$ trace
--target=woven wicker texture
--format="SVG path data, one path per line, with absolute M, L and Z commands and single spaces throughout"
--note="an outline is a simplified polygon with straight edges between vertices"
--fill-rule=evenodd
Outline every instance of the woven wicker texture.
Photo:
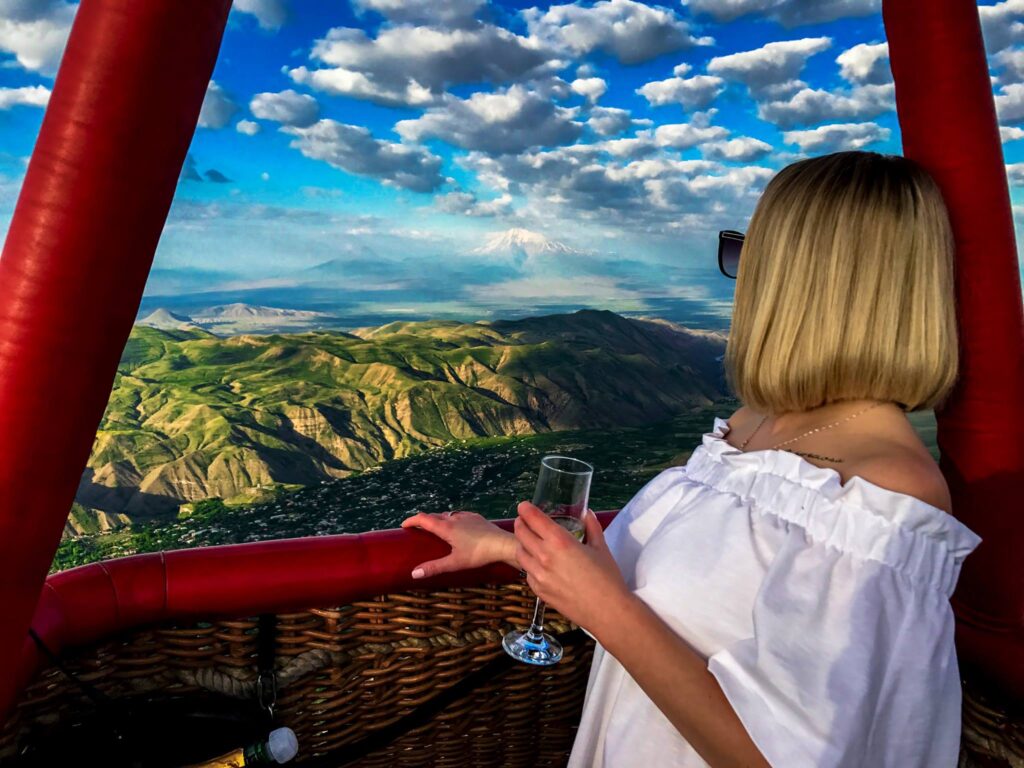
M 296 731 L 301 747 L 298 763 L 359 739 L 393 722 L 501 654 L 500 638 L 508 629 L 529 625 L 534 597 L 524 584 L 393 594 L 341 607 L 278 615 L 277 634 L 278 718 Z M 352 765 L 362 768 L 406 767 L 473 768 L 565 765 L 579 719 L 593 646 L 568 647 L 562 663 L 546 669 L 517 664 L 446 708 L 432 720 Z M 187 693 L 209 690 L 240 697 L 255 696 L 257 619 L 253 617 L 146 629 L 64 657 L 69 669 L 113 698 L 148 692 Z M 965 686 L 963 748 L 959 768 L 1024 768 L 1024 720 L 971 685 Z M 49 667 L 26 689 L 16 710 L 0 734 L 0 759 L 13 755 L 37 725 L 49 724 L 92 706 L 61 671 Z M 545 627 L 561 633 L 574 627 L 550 610 Z
M 278 720 L 296 731 L 301 747 L 297 763 L 354 741 L 395 721 L 502 653 L 500 638 L 509 629 L 528 626 L 535 598 L 524 584 L 396 594 L 340 607 L 277 616 Z M 365 768 L 380 766 L 436 766 L 446 768 L 505 766 L 562 766 L 566 762 L 580 714 L 592 650 L 590 643 L 568 648 L 561 664 L 546 668 L 516 664 L 392 744 L 353 764 Z M 69 655 L 64 659 L 71 670 L 113 698 L 154 691 L 179 694 L 205 689 L 240 696 L 252 696 L 256 686 L 256 617 L 149 629 Z M 91 705 L 59 669 L 45 669 L 27 689 L 0 736 L 0 758 L 14 754 L 36 724 L 48 724 Z M 549 632 L 565 632 L 575 627 L 552 610 L 544 623 Z

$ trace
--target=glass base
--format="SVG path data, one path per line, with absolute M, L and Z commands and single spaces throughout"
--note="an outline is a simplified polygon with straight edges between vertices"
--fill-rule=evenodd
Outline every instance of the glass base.
M 562 657 L 563 649 L 559 642 L 547 633 L 531 634 L 529 630 L 516 630 L 508 633 L 503 638 L 502 645 L 505 651 L 514 658 L 523 662 L 536 665 L 552 665 L 558 663 Z

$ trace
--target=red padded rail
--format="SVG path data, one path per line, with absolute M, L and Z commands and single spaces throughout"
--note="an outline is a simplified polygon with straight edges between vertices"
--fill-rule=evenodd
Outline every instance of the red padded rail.
M 962 355 L 960 381 L 947 407 L 936 411 L 942 471 L 950 485 L 955 515 L 983 538 L 979 548 L 966 559 L 953 603 L 958 618 L 957 637 L 960 662 L 973 667 L 1010 693 L 1024 698 L 1024 578 L 1020 564 L 1024 545 L 1024 509 L 1019 501 L 1024 484 L 1024 316 L 1008 185 L 978 13 L 974 0 L 884 1 L 883 8 L 905 155 L 921 163 L 939 183 L 949 210 L 957 246 L 956 294 Z
M 0 604 L 0 714 L 14 696 L 17 659 L 108 398 L 118 362 L 136 314 L 153 257 L 217 55 L 231 0 L 83 0 L 80 4 L 12 220 L 0 263 Z
M 419 563 L 446 555 L 450 550 L 444 542 L 430 534 L 414 529 L 394 529 L 363 534 L 314 537 L 146 554 L 82 566 L 48 577 L 31 625 L 52 651 L 91 644 L 133 629 L 180 619 L 228 618 L 351 603 L 377 595 L 407 590 L 516 581 L 518 573 L 504 564 L 417 580 L 411 579 L 411 571 Z M 25 638 L 17 682 L 24 686 L 41 662 L 35 644 Z M 606 528 L 617 512 L 598 512 L 602 526 Z M 500 526 L 510 531 L 513 520 L 497 521 Z

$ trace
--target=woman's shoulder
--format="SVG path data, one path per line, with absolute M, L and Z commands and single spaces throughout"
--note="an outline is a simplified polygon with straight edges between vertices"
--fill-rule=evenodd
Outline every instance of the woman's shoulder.
M 836 440 L 837 448 L 827 455 L 841 454 L 843 461 L 838 463 L 816 461 L 812 456 L 807 459 L 810 463 L 835 469 L 844 485 L 856 476 L 885 490 L 914 497 L 951 515 L 952 501 L 948 485 L 937 463 L 904 417 L 901 423 L 879 422 L 873 433 L 857 434 L 845 434 Z M 761 417 L 747 406 L 741 406 L 727 420 L 731 434 L 746 436 Z

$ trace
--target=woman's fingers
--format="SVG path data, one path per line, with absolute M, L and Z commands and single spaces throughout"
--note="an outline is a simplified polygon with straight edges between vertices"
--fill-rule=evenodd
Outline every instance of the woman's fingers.
M 553 536 L 557 536 L 559 531 L 564 530 L 555 523 L 542 511 L 536 506 L 529 502 L 524 501 L 519 504 L 517 510 L 519 514 L 519 519 L 523 521 L 536 536 L 543 539 Z
M 422 563 L 415 568 L 411 573 L 412 578 L 416 579 L 420 579 L 434 576 L 459 569 L 452 554 L 446 557 Z
M 401 528 L 417 527 L 429 532 L 443 539 L 448 529 L 447 520 L 436 513 L 427 513 L 419 512 L 401 521 Z
M 521 547 L 528 552 L 531 556 L 536 558 L 540 553 L 543 546 L 543 541 L 527 524 L 521 516 L 514 521 L 514 533 Z
M 607 545 L 605 541 L 604 534 L 601 524 L 596 515 L 592 510 L 587 510 L 583 520 L 585 531 L 585 540 L 586 544 L 597 549 L 607 549 Z

